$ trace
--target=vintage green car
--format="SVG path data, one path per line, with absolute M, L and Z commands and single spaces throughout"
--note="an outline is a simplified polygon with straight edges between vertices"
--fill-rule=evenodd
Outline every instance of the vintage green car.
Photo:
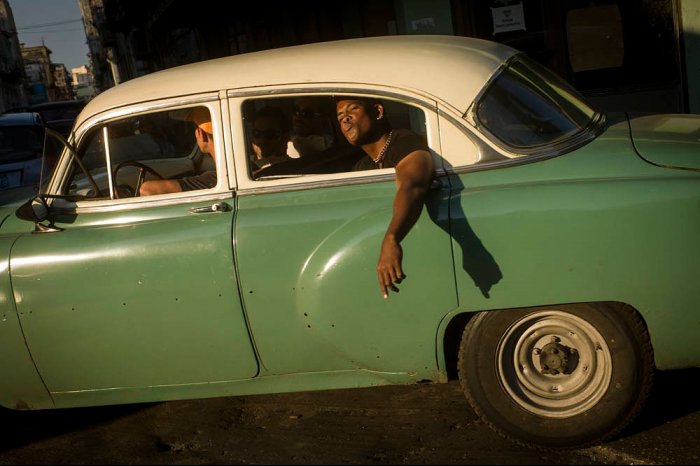
M 80 114 L 52 174 L 36 198 L 3 207 L 1 220 L 0 405 L 16 409 L 42 409 L 394 384 L 441 383 L 458 376 L 469 403 L 490 426 L 512 440 L 550 448 L 595 444 L 619 432 L 642 408 L 656 370 L 700 365 L 700 240 L 700 117 L 695 115 L 606 115 L 590 107 L 570 86 L 522 54 L 504 45 L 463 37 L 399 36 L 331 42 L 239 55 L 161 71 L 119 85 L 93 99 Z M 339 133 L 334 99 L 338 95 L 380 98 L 393 127 L 415 131 L 429 147 L 437 170 L 420 218 L 403 242 L 405 279 L 399 292 L 384 300 L 377 289 L 376 262 L 396 191 L 395 169 L 352 170 L 361 153 Z M 140 196 L 148 180 L 189 178 L 208 173 L 213 183 L 177 192 Z M 212 152 L 204 154 L 195 142 L 192 113 L 209 115 Z M 285 160 L 263 160 L 256 148 L 258 138 L 288 145 Z M 257 128 L 257 117 L 272 106 L 280 115 L 277 127 Z

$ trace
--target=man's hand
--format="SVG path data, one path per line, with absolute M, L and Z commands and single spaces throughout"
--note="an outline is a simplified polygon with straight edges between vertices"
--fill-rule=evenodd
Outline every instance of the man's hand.
M 434 172 L 433 162 L 429 151 L 419 150 L 409 154 L 396 165 L 397 182 L 397 190 L 394 201 L 392 218 L 382 243 L 377 269 L 380 288 L 384 298 L 388 300 L 388 290 L 399 292 L 397 285 L 405 278 L 402 268 L 402 256 L 403 252 L 400 243 L 419 218 L 424 204 L 424 200 L 429 188 Z
M 394 237 L 386 235 L 382 244 L 379 260 L 377 267 L 378 277 L 381 291 L 383 295 L 384 299 L 388 299 L 388 288 L 395 292 L 399 292 L 397 285 L 403 281 L 406 277 L 402 270 L 402 256 L 403 252 L 401 246 Z
M 141 196 L 148 196 L 152 195 L 169 193 L 180 192 L 183 190 L 177 180 L 150 180 L 144 182 L 141 186 L 138 194 Z

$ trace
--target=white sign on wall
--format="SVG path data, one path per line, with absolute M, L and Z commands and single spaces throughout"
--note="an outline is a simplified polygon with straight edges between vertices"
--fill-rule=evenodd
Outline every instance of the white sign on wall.
M 518 30 L 526 30 L 522 2 L 515 5 L 491 8 L 494 26 L 493 34 Z

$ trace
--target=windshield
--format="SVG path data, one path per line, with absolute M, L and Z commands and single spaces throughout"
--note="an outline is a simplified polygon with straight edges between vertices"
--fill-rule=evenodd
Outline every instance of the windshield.
M 582 132 L 592 124 L 597 114 L 570 85 L 548 70 L 522 54 L 506 68 L 488 87 L 478 102 L 476 108 L 476 120 L 500 143 L 524 151 L 560 142 Z

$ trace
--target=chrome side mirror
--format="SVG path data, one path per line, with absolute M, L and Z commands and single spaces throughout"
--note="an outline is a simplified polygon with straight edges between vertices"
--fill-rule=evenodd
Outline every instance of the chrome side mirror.
M 49 215 L 49 208 L 45 198 L 41 196 L 38 196 L 31 200 L 30 204 L 34 219 L 35 222 L 41 222 L 47 219 Z
M 16 213 L 17 217 L 24 220 L 35 222 L 35 228 L 33 233 L 45 233 L 63 231 L 63 229 L 55 226 L 50 218 L 50 209 L 44 196 L 39 195 L 28 201 L 19 208 Z M 48 220 L 48 225 L 40 223 Z

